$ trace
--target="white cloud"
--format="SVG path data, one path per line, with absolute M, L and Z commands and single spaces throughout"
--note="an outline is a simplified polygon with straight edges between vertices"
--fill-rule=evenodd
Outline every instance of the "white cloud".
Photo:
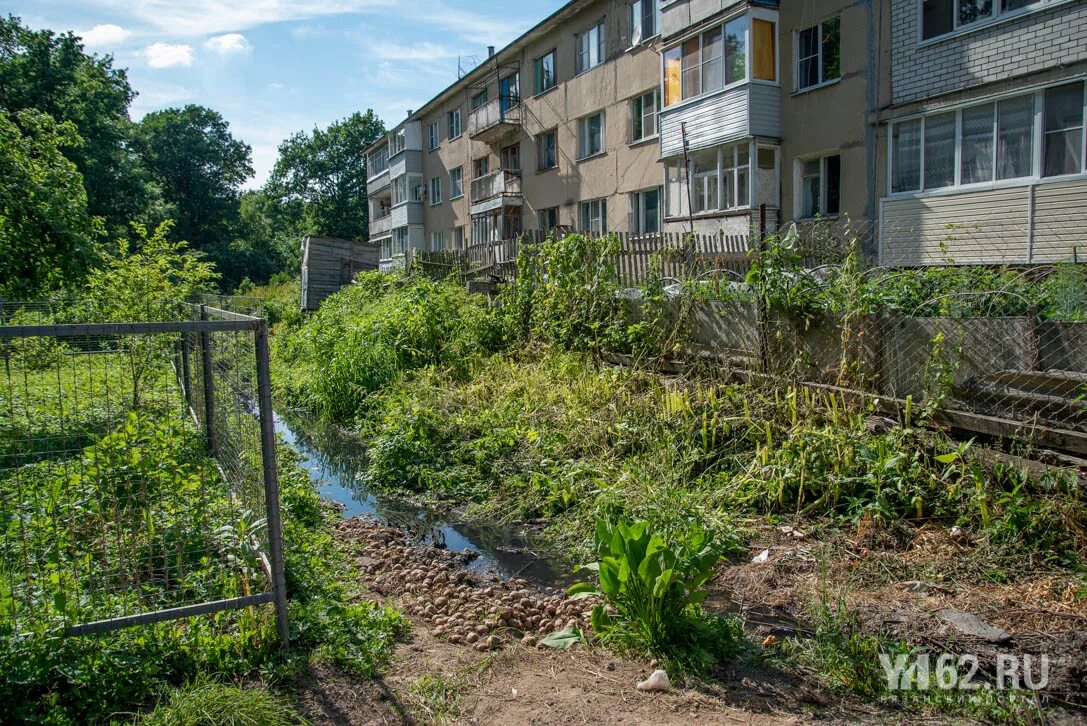
M 173 44 L 157 42 L 146 47 L 142 52 L 150 68 L 159 69 L 181 66 L 190 66 L 193 61 L 193 54 L 191 46 L 184 44 Z
M 118 25 L 112 24 L 99 24 L 88 30 L 77 33 L 81 36 L 84 45 L 89 49 L 114 47 L 121 44 L 130 37 L 131 33 Z
M 374 57 L 382 60 L 397 61 L 433 61 L 457 58 L 460 52 L 431 43 L 425 42 L 408 46 L 386 42 L 378 42 L 371 45 L 370 49 Z
M 247 39 L 244 35 L 237 33 L 230 33 L 209 38 L 203 45 L 211 51 L 221 55 L 230 55 L 249 52 L 252 47 Z
M 280 91 L 285 89 L 285 84 L 278 82 L 272 82 L 267 85 L 268 89 L 272 91 Z

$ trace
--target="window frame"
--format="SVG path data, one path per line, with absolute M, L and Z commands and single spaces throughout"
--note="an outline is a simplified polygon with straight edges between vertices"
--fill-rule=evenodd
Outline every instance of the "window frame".
M 598 22 L 590 26 L 580 33 L 575 34 L 575 75 L 580 75 L 602 65 L 606 59 L 606 30 L 605 19 L 601 18 Z M 592 57 L 593 45 L 588 45 L 586 49 L 589 64 L 582 67 L 582 37 L 590 37 L 591 33 L 596 33 L 596 39 L 595 48 L 597 56 L 596 62 L 592 63 Z
M 627 23 L 628 21 L 630 49 L 648 40 L 658 37 L 661 33 L 661 22 L 662 18 L 661 9 L 662 0 L 634 0 L 627 5 L 628 11 Z M 650 34 L 644 34 L 644 21 L 647 16 L 644 9 L 644 3 L 651 2 L 654 6 L 653 12 L 650 16 L 653 20 L 653 28 Z M 642 32 L 637 43 L 634 42 L 635 21 Z
M 794 164 L 794 215 L 796 219 L 836 218 L 841 215 L 841 150 L 834 150 L 812 156 L 796 157 Z M 819 186 L 819 210 L 805 210 L 805 181 L 811 177 L 804 172 L 804 166 L 814 162 L 818 162 L 818 170 L 816 176 Z M 838 171 L 837 210 L 831 211 L 828 205 L 830 185 L 829 177 L 830 159 L 837 159 Z
M 557 87 L 557 48 L 552 48 L 551 50 L 538 57 L 533 60 L 533 84 L 534 96 L 539 96 Z M 550 85 L 544 85 L 542 72 L 543 66 L 543 61 L 548 58 L 551 58 L 551 81 Z
M 443 202 L 442 195 L 442 190 L 441 177 L 439 176 L 430 178 L 427 189 L 429 206 L 433 207 L 439 205 Z
M 560 209 L 557 205 L 552 207 L 544 208 L 537 211 L 536 215 L 537 219 L 537 229 L 543 233 L 548 233 L 560 226 Z M 544 226 L 543 217 L 545 214 L 554 216 L 553 223 L 549 226 Z
M 664 214 L 663 205 L 663 190 L 662 186 L 658 186 L 633 192 L 629 194 L 631 208 L 630 233 L 638 235 L 647 235 L 658 234 L 662 232 Z M 655 192 L 657 196 L 656 209 L 656 230 L 645 230 L 646 224 L 645 213 L 648 208 L 645 203 L 645 195 Z
M 631 115 L 630 138 L 629 144 L 633 145 L 659 138 L 660 131 L 661 93 L 659 86 L 636 96 L 630 98 L 629 106 Z M 645 125 L 648 115 L 645 111 L 644 99 L 648 97 L 652 98 L 654 106 L 652 114 L 653 123 L 652 133 L 645 133 Z M 641 136 L 637 135 L 637 128 L 640 119 L 643 132 Z
M 450 200 L 454 200 L 463 197 L 465 192 L 464 177 L 464 166 L 453 167 L 449 172 L 450 176 Z M 459 184 L 454 184 L 454 179 L 459 179 Z
M 894 198 L 1016 187 L 1046 182 L 1053 179 L 1087 178 L 1087 79 L 1078 79 L 1070 82 L 1066 80 L 1023 92 L 1011 92 L 896 119 L 888 123 L 887 144 L 887 176 L 884 196 Z M 1060 175 L 1046 175 L 1044 162 L 1045 146 L 1045 95 L 1047 90 L 1080 83 L 1083 90 L 1084 110 L 1081 116 L 1085 129 L 1081 137 L 1080 170 Z M 962 115 L 964 110 L 992 104 L 994 108 L 992 144 L 993 148 L 992 179 L 962 184 Z M 1032 124 L 1029 135 L 1031 141 L 1029 173 L 1013 177 L 999 178 L 1002 168 L 1000 110 L 1002 103 L 1027 97 L 1033 100 Z M 953 184 L 934 188 L 925 187 L 924 137 L 927 120 L 953 111 L 956 119 L 955 144 L 955 179 Z M 919 178 L 917 188 L 894 191 L 896 160 L 894 138 L 897 125 L 920 122 Z
M 489 92 L 489 87 L 485 86 L 481 90 L 474 94 L 470 95 L 469 100 L 469 111 L 474 111 L 485 106 L 490 101 Z
M 578 208 L 578 221 L 581 228 L 579 231 L 585 233 L 604 235 L 608 233 L 607 214 L 607 197 L 601 197 L 593 199 L 581 201 Z M 594 217 L 592 210 L 595 206 L 596 212 L 596 217 L 599 221 L 600 225 L 600 229 L 596 230 L 592 228 L 592 221 Z M 585 215 L 588 210 L 588 216 Z
M 543 131 L 536 135 L 536 161 L 537 173 L 549 171 L 558 168 L 559 164 L 558 135 L 557 126 L 553 128 Z M 541 151 L 542 145 L 547 137 L 553 137 L 553 163 L 548 166 L 543 165 L 544 155 Z
M 793 36 L 794 62 L 794 93 L 804 93 L 835 84 L 841 81 L 841 15 L 836 15 L 794 32 Z M 824 25 L 837 20 L 838 26 L 838 75 L 832 78 L 826 78 L 826 65 L 824 55 L 825 45 L 824 40 L 825 34 Z M 801 79 L 800 64 L 805 60 L 815 60 L 818 80 L 814 83 L 809 85 L 801 85 Z M 815 30 L 816 46 L 816 55 L 800 57 L 801 37 L 804 33 Z
M 447 112 L 447 140 L 451 141 L 461 137 L 463 134 L 463 128 L 461 112 L 461 108 L 459 107 Z M 456 122 L 455 126 L 457 133 L 453 135 L 454 125 L 454 118 Z
M 582 161 L 606 154 L 606 118 L 605 113 L 602 109 L 598 111 L 581 117 L 577 120 L 578 142 L 577 150 L 578 154 L 576 161 Z M 600 120 L 599 129 L 599 147 L 594 151 L 588 151 L 586 147 L 589 140 L 590 121 L 598 116 Z
M 988 16 L 966 23 L 961 23 L 961 0 L 948 0 L 951 4 L 951 16 L 952 26 L 950 30 L 929 37 L 925 37 L 924 16 L 924 5 L 927 0 L 915 0 L 918 21 L 917 36 L 917 43 L 919 47 L 939 42 L 960 35 L 972 32 L 1034 13 L 1044 11 L 1055 6 L 1075 1 L 1073 0 L 1036 0 L 1022 7 L 1004 10 L 1005 0 L 992 0 L 992 10 Z
M 428 151 L 433 151 L 438 149 L 441 143 L 440 134 L 440 122 L 436 121 L 428 124 Z

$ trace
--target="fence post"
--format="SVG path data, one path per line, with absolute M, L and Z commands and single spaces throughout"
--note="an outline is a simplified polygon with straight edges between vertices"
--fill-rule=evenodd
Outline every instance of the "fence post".
M 255 340 L 262 461 L 273 590 L 275 601 L 277 628 L 282 647 L 286 648 L 289 644 L 289 629 L 287 615 L 287 602 L 284 569 L 278 474 L 276 459 L 276 442 L 271 394 L 271 386 L 267 321 L 262 319 L 254 334 Z
M 201 348 L 205 427 L 208 451 L 211 456 L 216 456 L 218 452 L 218 441 L 216 427 L 216 413 L 214 375 L 214 367 L 211 334 L 205 330 L 201 330 L 199 334 L 199 343 Z M 200 304 L 200 315 L 201 321 L 208 321 L 209 317 L 206 305 Z
M 181 333 L 181 362 L 182 390 L 184 399 L 186 406 L 191 408 L 192 404 L 191 385 L 191 362 L 190 339 L 188 333 Z
M 1029 370 L 1036 371 L 1041 370 L 1042 357 L 1041 352 L 1040 329 L 1040 313 L 1038 303 L 1030 305 L 1028 312 L 1029 336 L 1029 349 L 1031 369 Z

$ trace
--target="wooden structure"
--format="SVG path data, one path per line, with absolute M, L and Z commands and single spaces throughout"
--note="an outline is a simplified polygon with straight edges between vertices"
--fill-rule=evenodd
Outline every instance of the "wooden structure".
M 305 237 L 302 242 L 301 293 L 301 306 L 303 310 L 313 311 L 317 309 L 325 298 L 351 283 L 358 272 L 378 269 L 381 248 L 377 245 L 333 237 Z

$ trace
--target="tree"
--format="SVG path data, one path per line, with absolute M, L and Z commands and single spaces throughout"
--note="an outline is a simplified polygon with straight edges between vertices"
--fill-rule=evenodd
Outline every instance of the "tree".
M 286 208 L 296 211 L 299 232 L 303 235 L 323 235 L 357 239 L 368 239 L 368 214 L 366 192 L 366 174 L 364 149 L 385 134 L 384 125 L 371 109 L 364 114 L 356 113 L 347 118 L 332 124 L 325 130 L 316 129 L 310 134 L 303 132 L 296 133 L 279 146 L 279 157 L 264 191 Z
M 79 38 L 71 33 L 58 35 L 48 30 L 33 31 L 23 26 L 17 17 L 0 18 L 0 107 L 14 115 L 23 110 L 34 109 L 49 114 L 58 122 L 71 122 L 82 143 L 65 148 L 65 153 L 79 171 L 86 192 L 88 212 L 93 216 L 102 216 L 113 231 L 126 229 L 129 220 L 142 218 L 153 195 L 128 145 L 131 126 L 127 110 L 135 95 L 123 70 L 113 69 L 111 56 L 99 57 L 84 53 Z
M 135 136 L 135 144 L 145 165 L 172 207 L 176 236 L 189 242 L 194 248 L 204 251 L 216 263 L 229 264 L 231 243 L 238 231 L 240 188 L 253 173 L 250 147 L 231 135 L 228 124 L 218 112 L 198 105 L 188 105 L 183 108 L 172 108 L 148 114 L 139 122 Z
M 0 109 L 0 250 L 0 295 L 18 298 L 30 298 L 80 280 L 99 259 L 102 223 L 91 217 L 82 178 L 75 164 L 65 156 L 64 149 L 79 149 L 82 143 L 72 123 L 58 123 L 47 114 L 26 109 L 13 116 Z

